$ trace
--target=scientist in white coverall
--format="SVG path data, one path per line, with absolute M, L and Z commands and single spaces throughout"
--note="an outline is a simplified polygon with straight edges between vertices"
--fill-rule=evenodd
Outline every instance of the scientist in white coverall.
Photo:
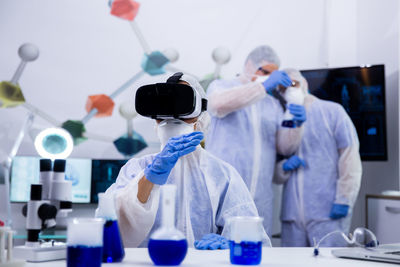
M 356 130 L 349 116 L 341 105 L 330 101 L 321 100 L 309 93 L 307 81 L 297 70 L 287 69 L 290 78 L 298 82 L 299 86 L 286 89 L 283 95 L 294 94 L 303 98 L 307 114 L 307 120 L 303 125 L 304 131 L 300 146 L 295 154 L 277 164 L 274 182 L 284 185 L 281 214 L 282 226 L 282 246 L 297 246 L 301 247 L 313 245 L 313 237 L 318 242 L 325 235 L 334 231 L 343 231 L 346 235 L 349 231 L 353 207 L 359 191 L 362 173 L 362 168 L 359 150 L 359 142 Z M 328 238 L 320 244 L 326 246 L 346 246 L 344 239 L 337 235 L 338 238 Z
M 206 139 L 206 150 L 232 165 L 239 173 L 244 180 L 255 202 L 260 216 L 264 218 L 264 227 L 268 234 L 271 235 L 273 208 L 273 198 L 272 181 L 277 153 L 284 155 L 290 155 L 298 148 L 302 130 L 301 124 L 306 120 L 304 106 L 292 104 L 287 106 L 294 118 L 297 128 L 286 128 L 281 126 L 283 118 L 283 109 L 278 100 L 271 96 L 276 88 L 290 86 L 292 82 L 286 73 L 278 70 L 280 63 L 278 56 L 272 48 L 264 45 L 256 48 L 250 53 L 245 61 L 243 72 L 236 78 L 229 80 L 217 80 L 211 83 L 207 92 L 209 99 L 209 110 L 212 115 L 210 129 Z
M 173 99 L 173 95 L 156 101 L 168 100 L 165 107 L 159 102 L 157 107 L 170 108 L 173 113 L 172 119 L 161 116 L 156 116 L 157 111 L 151 115 L 139 111 L 138 105 L 143 105 L 140 110 L 155 107 L 143 100 L 141 104 L 136 94 L 136 109 L 139 114 L 155 118 L 157 122 L 156 130 L 162 145 L 161 153 L 131 159 L 122 167 L 115 183 L 107 190 L 106 194 L 115 194 L 116 202 L 116 208 L 124 244 L 129 247 L 147 246 L 148 239 L 152 232 L 160 226 L 161 222 L 159 203 L 160 187 L 164 184 L 175 184 L 177 188 L 176 227 L 185 234 L 190 247 L 194 245 L 199 249 L 224 249 L 228 248 L 227 240 L 220 235 L 223 231 L 228 218 L 232 216 L 259 216 L 256 207 L 247 188 L 239 174 L 232 166 L 209 153 L 199 145 L 204 136 L 202 132 L 206 130 L 208 118 L 206 109 L 207 101 L 203 88 L 193 77 L 180 73 L 176 73 L 164 84 L 156 84 L 150 86 L 167 87 L 172 90 L 175 85 L 180 88 L 186 88 L 197 96 L 195 102 L 196 107 L 192 114 L 179 116 L 179 110 L 183 103 L 191 102 L 184 93 L 179 96 L 183 99 Z M 168 112 L 164 110 L 160 114 Z

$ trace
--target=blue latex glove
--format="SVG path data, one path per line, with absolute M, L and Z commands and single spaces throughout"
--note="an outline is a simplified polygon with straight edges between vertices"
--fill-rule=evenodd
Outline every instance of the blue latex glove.
M 306 166 L 305 161 L 300 158 L 296 155 L 294 155 L 287 159 L 283 166 L 282 166 L 284 171 L 291 171 L 295 170 L 301 166 L 305 167 Z
M 330 218 L 333 219 L 339 219 L 347 216 L 349 208 L 349 206 L 348 205 L 340 204 L 333 204 L 330 214 Z
M 279 85 L 281 85 L 285 87 L 290 87 L 292 82 L 289 76 L 283 71 L 273 71 L 268 79 L 266 80 L 262 83 L 267 93 L 269 94 Z
M 224 237 L 220 235 L 212 233 L 203 236 L 201 240 L 196 240 L 194 243 L 195 248 L 201 250 L 210 250 L 223 249 L 227 249 L 229 248 L 229 244 L 228 240 Z
M 306 111 L 304 106 L 295 104 L 290 104 L 288 107 L 289 110 L 292 115 L 294 115 L 293 121 L 295 122 L 298 127 L 302 125 L 306 120 Z
M 167 143 L 163 149 L 160 153 L 156 155 L 152 163 L 147 166 L 144 172 L 145 177 L 152 183 L 161 185 L 165 184 L 170 173 L 172 169 L 175 165 L 179 158 L 194 151 L 204 137 L 204 134 L 201 132 L 194 132 L 192 133 L 183 135 L 176 137 L 170 138 Z

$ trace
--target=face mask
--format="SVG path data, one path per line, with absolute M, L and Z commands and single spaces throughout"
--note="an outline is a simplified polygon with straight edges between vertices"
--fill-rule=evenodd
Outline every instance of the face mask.
M 157 133 L 163 148 L 170 138 L 185 134 L 188 134 L 194 131 L 194 123 L 190 123 L 190 124 L 178 119 L 167 119 L 158 124 L 156 128 Z
M 289 103 L 301 105 L 305 104 L 304 103 L 304 98 L 305 96 L 301 88 L 295 87 L 288 87 L 285 92 L 284 95 L 285 100 Z
M 257 78 L 255 81 L 255 82 L 262 83 L 268 79 L 269 77 L 269 75 L 260 76 L 258 75 L 256 76 Z

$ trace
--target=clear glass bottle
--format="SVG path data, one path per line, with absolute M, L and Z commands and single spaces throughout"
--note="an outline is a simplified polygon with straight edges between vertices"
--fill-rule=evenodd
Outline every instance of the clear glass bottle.
M 161 227 L 151 235 L 148 245 L 148 250 L 150 257 L 155 265 L 179 265 L 185 258 L 188 248 L 188 244 L 186 238 L 183 233 L 178 230 L 175 226 L 175 207 L 176 185 L 164 185 L 161 187 L 162 223 Z

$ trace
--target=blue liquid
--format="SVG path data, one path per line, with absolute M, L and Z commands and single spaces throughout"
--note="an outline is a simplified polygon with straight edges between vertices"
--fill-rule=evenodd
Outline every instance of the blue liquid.
M 262 255 L 262 242 L 249 242 L 243 241 L 240 243 L 236 243 L 232 241 L 230 241 L 230 260 L 232 264 L 249 265 L 256 265 L 260 264 Z
M 155 265 L 179 265 L 184 259 L 186 255 L 188 249 L 188 245 L 186 239 L 177 241 L 173 240 L 162 240 L 150 239 L 148 245 L 148 250 L 150 257 Z
M 102 263 L 101 261 L 102 257 L 102 247 L 100 246 L 95 247 L 89 246 L 78 245 L 76 246 L 68 246 L 67 251 L 67 267 L 100 267 Z
M 122 242 L 120 233 L 117 220 L 107 220 L 104 226 L 103 239 L 103 255 L 102 260 L 106 263 L 117 262 L 121 262 L 125 256 L 124 247 Z

